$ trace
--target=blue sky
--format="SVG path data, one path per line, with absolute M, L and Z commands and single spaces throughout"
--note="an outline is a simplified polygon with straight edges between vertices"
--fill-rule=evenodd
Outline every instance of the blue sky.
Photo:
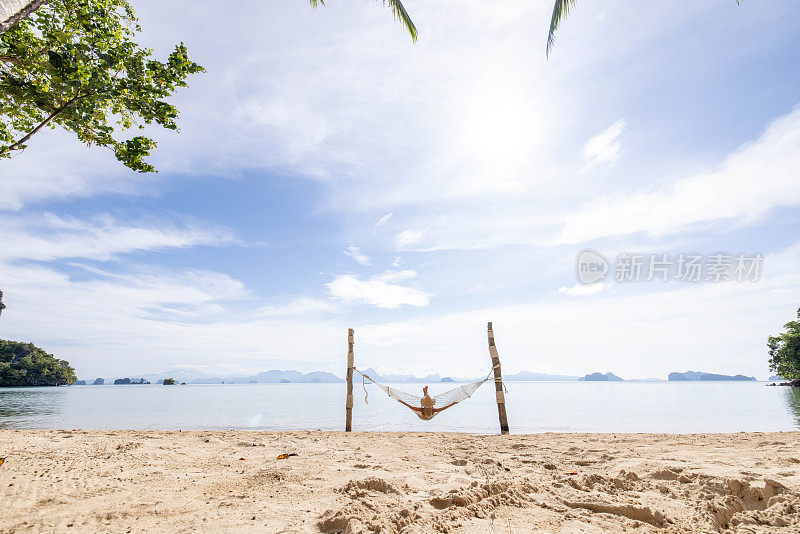
M 140 39 L 163 56 L 180 40 L 207 70 L 174 98 L 181 111 L 181 133 L 157 132 L 156 175 L 137 175 L 122 169 L 106 150 L 84 147 L 59 130 L 38 135 L 25 153 L 0 163 L 0 281 L 8 308 L 0 320 L 0 337 L 30 341 L 72 362 L 81 377 L 122 375 L 191 367 L 210 373 L 249 373 L 271 368 L 322 369 L 344 374 L 347 327 L 356 328 L 356 365 L 388 370 L 477 377 L 488 367 L 484 323 L 493 320 L 504 369 L 577 374 L 610 370 L 623 377 L 663 377 L 674 369 L 735 372 L 767 377 L 765 340 L 796 313 L 800 284 L 800 182 L 800 68 L 800 1 L 786 1 L 765 9 L 754 2 L 672 2 L 646 6 L 628 1 L 582 1 L 561 29 L 550 60 L 543 55 L 551 2 L 406 2 L 421 32 L 416 45 L 380 3 L 339 0 L 315 11 L 304 2 L 242 2 L 235 12 L 221 3 L 133 1 L 145 32 Z M 764 259 L 760 280 L 748 283 L 613 282 L 582 286 L 575 276 L 575 257 L 587 247 L 605 254 L 760 253 Z

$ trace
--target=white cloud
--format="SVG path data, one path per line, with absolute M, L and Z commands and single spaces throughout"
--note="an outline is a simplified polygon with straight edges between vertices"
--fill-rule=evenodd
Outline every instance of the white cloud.
M 619 193 L 605 196 L 589 203 L 581 210 L 568 218 L 558 241 L 568 243 L 578 243 L 597 238 L 646 232 L 657 236 L 681 230 L 691 225 L 704 222 L 725 221 L 735 224 L 751 223 L 775 207 L 800 204 L 800 190 L 797 179 L 797 170 L 800 166 L 800 108 L 795 108 L 792 112 L 773 121 L 756 141 L 745 144 L 727 158 L 716 171 L 699 173 L 685 178 L 670 186 L 655 190 Z
M 375 236 L 379 227 L 386 223 L 393 215 L 393 211 L 382 216 L 377 223 L 372 233 L 372 237 L 376 237 Z
M 45 129 L 34 137 L 29 144 L 29 148 L 9 159 L 0 159 L 0 210 L 20 210 L 28 203 L 55 198 L 88 197 L 100 193 L 134 194 L 142 191 L 144 187 L 158 179 L 153 175 L 140 175 L 123 167 L 115 159 L 110 150 L 82 145 L 74 136 L 62 131 Z
M 558 293 L 565 294 L 569 296 L 583 296 L 596 294 L 610 287 L 610 285 L 598 282 L 599 283 L 585 284 L 579 283 L 572 286 L 563 286 L 558 289 Z
M 400 249 L 404 249 L 411 246 L 420 241 L 425 233 L 425 230 L 417 230 L 409 229 L 396 234 L 393 241 L 396 248 Z
M 270 304 L 259 309 L 256 315 L 265 317 L 280 316 L 292 316 L 305 315 L 319 313 L 332 313 L 336 311 L 336 307 L 324 300 L 312 297 L 299 297 L 280 304 Z
M 134 303 L 143 308 L 157 308 L 163 305 L 165 310 L 176 305 L 194 306 L 208 303 L 243 299 L 249 295 L 242 282 L 222 273 L 193 269 L 176 273 L 162 270 L 154 270 L 151 266 L 146 273 L 106 274 L 103 278 L 91 280 L 77 284 L 89 293 L 111 295 L 123 302 Z M 210 310 L 214 313 L 222 308 L 216 307 Z
M 613 182 L 576 187 L 574 181 L 566 177 L 561 188 L 555 186 L 542 195 L 512 195 L 489 204 L 485 201 L 438 207 L 435 212 L 425 211 L 411 219 L 402 222 L 412 228 L 425 228 L 424 232 L 408 230 L 397 235 L 393 244 L 397 249 L 422 251 L 487 249 L 516 244 L 531 244 L 543 246 L 584 243 L 596 239 L 644 234 L 643 239 L 656 240 L 672 234 L 685 240 L 704 233 L 709 228 L 720 230 L 743 227 L 761 222 L 770 209 L 800 205 L 800 189 L 793 170 L 800 167 L 800 107 L 768 124 L 764 132 L 731 152 L 703 163 L 702 171 L 695 171 L 696 165 L 681 174 L 679 180 L 662 178 L 658 168 L 646 182 L 665 184 L 636 190 Z
M 216 319 L 224 303 L 248 298 L 249 294 L 242 282 L 222 273 L 201 270 L 173 271 L 141 266 L 130 272 L 119 274 L 88 267 L 83 268 L 92 276 L 88 279 L 71 277 L 54 269 L 35 265 L 12 265 L 0 263 L 0 273 L 11 313 L 3 314 L 4 324 L 13 332 L 28 338 L 23 332 L 36 332 L 36 337 L 51 341 L 55 338 L 64 342 L 79 340 L 88 343 L 110 331 L 120 335 L 118 343 L 123 344 L 132 340 L 125 334 L 138 330 L 143 323 L 152 320 L 155 328 L 162 321 L 183 321 L 199 319 Z
M 342 252 L 347 256 L 351 258 L 359 264 L 366 266 L 371 264 L 371 259 L 360 251 L 359 247 L 354 246 L 350 246 Z
M 351 275 L 340 275 L 335 277 L 333 281 L 326 285 L 331 295 L 346 302 L 364 302 L 377 307 L 387 309 L 398 308 L 403 305 L 408 305 L 416 307 L 424 307 L 428 305 L 430 300 L 430 295 L 418 289 L 397 284 L 396 282 L 407 280 L 416 276 L 414 271 L 390 272 L 375 276 L 367 280 L 361 280 Z
M 417 277 L 416 271 L 410 270 L 396 271 L 390 270 L 373 277 L 373 279 L 391 283 L 399 282 L 409 280 Z
M 627 122 L 623 119 L 619 119 L 599 134 L 589 139 L 583 149 L 583 155 L 585 162 L 582 172 L 586 172 L 599 165 L 605 164 L 611 166 L 619 160 L 621 153 L 621 145 L 618 138 L 624 130 Z
M 97 216 L 89 220 L 61 217 L 51 214 L 33 214 L 24 216 L 0 216 L 0 227 L 2 231 L 2 246 L 0 250 L 0 261 L 10 261 L 18 259 L 50 261 L 61 258 L 82 258 L 100 260 L 109 260 L 119 254 L 137 251 L 154 251 L 167 248 L 185 248 L 203 245 L 215 246 L 237 242 L 229 231 L 193 221 L 179 222 L 159 220 L 121 221 L 107 215 Z

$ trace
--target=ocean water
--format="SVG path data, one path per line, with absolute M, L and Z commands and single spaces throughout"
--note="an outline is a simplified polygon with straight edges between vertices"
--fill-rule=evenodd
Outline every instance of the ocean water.
M 78 386 L 47 388 L 0 388 L 0 428 L 32 429 L 291 430 L 344 430 L 345 384 L 224 384 L 175 386 L 151 385 L 101 386 Z M 507 409 L 511 433 L 570 432 L 659 432 L 670 433 L 787 431 L 800 429 L 800 388 L 768 387 L 762 382 L 650 383 L 508 382 Z M 499 426 L 492 382 L 486 384 L 471 397 L 427 422 L 421 421 L 408 409 L 391 399 L 373 385 L 367 385 L 368 404 L 361 381 L 355 383 L 354 431 L 411 431 L 499 433 Z M 420 395 L 422 384 L 394 384 L 399 389 Z M 454 384 L 431 384 L 432 395 L 452 388 Z

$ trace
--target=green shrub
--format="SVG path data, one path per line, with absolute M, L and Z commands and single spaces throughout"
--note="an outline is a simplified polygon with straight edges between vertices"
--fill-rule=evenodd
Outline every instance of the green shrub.
M 798 309 L 797 316 L 799 321 L 790 321 L 784 325 L 785 332 L 768 338 L 768 345 L 770 358 L 769 363 L 770 370 L 784 379 L 800 384 L 800 309 Z

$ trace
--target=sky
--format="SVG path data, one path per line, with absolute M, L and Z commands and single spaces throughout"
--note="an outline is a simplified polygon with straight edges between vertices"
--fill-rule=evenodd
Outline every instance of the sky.
M 302 0 L 221 2 L 133 0 L 143 31 L 137 39 L 164 58 L 179 41 L 206 70 L 172 98 L 180 110 L 180 133 L 152 130 L 159 144 L 151 159 L 160 173 L 143 175 L 124 169 L 107 149 L 84 146 L 61 130 L 36 135 L 25 152 L 0 162 L 0 284 L 7 307 L 0 319 L 0 338 L 32 342 L 72 364 L 81 378 L 135 375 L 181 368 L 212 374 L 250 374 L 269 369 L 323 370 L 345 375 L 348 328 L 355 328 L 355 366 L 383 371 L 473 377 L 489 371 L 485 323 L 492 320 L 504 374 L 522 370 L 573 375 L 611 371 L 624 378 L 661 377 L 686 369 L 768 377 L 766 337 L 777 334 L 800 308 L 800 67 L 800 0 L 778 2 L 765 9 L 756 2 L 679 2 L 580 1 L 560 30 L 549 60 L 544 50 L 552 1 L 405 1 L 420 33 L 416 44 L 381 2 L 334 0 L 315 10 Z M 709 280 L 712 265 L 741 255 L 759 268 L 743 280 Z M 588 285 L 578 279 L 577 257 L 588 248 L 607 261 L 607 277 Z M 705 270 L 698 281 L 679 279 L 677 259 L 698 256 Z M 617 279 L 624 256 L 643 262 L 641 280 Z M 646 281 L 651 255 L 671 263 L 669 275 Z

